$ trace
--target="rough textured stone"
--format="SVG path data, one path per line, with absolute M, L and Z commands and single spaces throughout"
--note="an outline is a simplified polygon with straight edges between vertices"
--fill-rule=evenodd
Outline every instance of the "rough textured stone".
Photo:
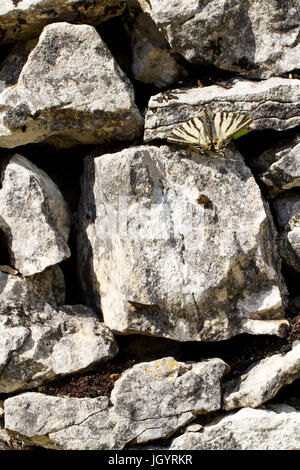
M 300 341 L 294 343 L 291 351 L 284 355 L 277 354 L 262 360 L 255 364 L 241 376 L 224 383 L 224 408 L 227 410 L 243 407 L 248 407 L 255 408 L 274 397 L 281 388 L 286 385 L 291 383 L 300 377 Z
M 287 143 L 281 143 L 277 146 L 265 152 L 261 155 L 260 160 L 267 162 L 271 162 L 270 166 L 259 176 L 268 189 L 268 197 L 273 197 L 286 190 L 291 189 L 296 187 L 300 187 L 300 135 L 297 136 L 291 141 Z
M 300 214 L 297 214 L 298 216 L 296 220 L 296 224 L 294 228 L 283 232 L 279 240 L 279 251 L 281 256 L 288 265 L 296 271 L 300 273 Z
M 131 43 L 132 51 L 132 71 L 135 79 L 145 83 L 150 83 L 160 88 L 167 86 L 179 80 L 185 75 L 185 71 L 182 65 L 179 65 L 174 55 L 170 53 L 168 44 L 166 40 L 158 30 L 149 13 L 149 6 L 144 8 L 147 4 L 143 4 L 143 11 L 139 6 L 137 1 L 133 4 L 129 6 L 125 21 L 125 26 Z
M 106 326 L 99 322 L 98 316 L 90 309 L 82 305 L 64 306 L 59 306 L 63 300 L 60 271 L 58 267 L 49 268 L 42 273 L 22 279 L 17 276 L 0 273 L 1 302 L 0 327 L 0 332 L 2 340 L 0 350 L 0 393 L 9 393 L 34 387 L 39 385 L 58 376 L 68 374 L 82 370 L 98 362 L 107 360 L 114 356 L 118 350 L 112 334 Z
M 49 266 L 57 264 L 70 256 L 68 242 L 71 220 L 70 210 L 59 189 L 46 173 L 38 168 L 27 159 L 15 153 L 7 162 L 2 169 L 2 187 L 0 191 L 0 227 L 6 237 L 10 258 L 10 262 L 23 276 L 29 276 L 42 271 Z
M 175 439 L 170 447 L 170 450 L 298 450 L 300 437 L 300 412 L 293 408 L 287 405 L 278 405 L 271 408 L 273 409 L 257 409 L 245 408 L 235 413 L 231 413 L 216 419 L 199 432 L 188 432 Z
M 281 230 L 285 230 L 287 227 L 290 221 L 294 215 L 300 214 L 300 193 L 294 191 L 290 191 L 292 192 L 285 193 L 276 198 L 273 204 L 273 211 L 275 218 L 276 223 Z
M 65 286 L 63 273 L 58 266 L 54 266 L 48 268 L 42 273 L 24 278 L 18 275 L 14 276 L 0 271 L 0 292 L 1 314 L 8 312 L 20 313 L 24 311 L 29 311 L 42 310 L 46 304 L 54 308 L 65 303 Z
M 145 119 L 145 131 L 144 138 L 146 142 L 154 139 L 161 138 L 165 139 L 170 132 L 181 123 L 198 115 L 203 111 L 203 107 L 214 112 L 218 111 L 239 112 L 247 114 L 253 121 L 249 128 L 254 129 L 262 129 L 271 128 L 277 130 L 285 130 L 300 124 L 300 80 L 296 79 L 272 78 L 264 81 L 256 82 L 237 79 L 229 83 L 227 88 L 214 85 L 206 87 L 181 90 L 172 90 L 168 93 L 162 93 L 151 97 Z
M 122 14 L 125 6 L 125 1 L 117 0 L 101 0 L 93 1 L 71 0 L 1 0 L 0 9 L 0 43 L 7 43 L 14 42 L 38 35 L 46 24 L 61 21 L 68 21 L 74 23 L 79 23 L 98 24 L 114 16 Z
M 114 331 L 121 333 L 141 333 L 172 338 L 181 341 L 222 340 L 243 332 L 258 334 L 283 334 L 286 323 L 283 319 L 282 300 L 284 289 L 280 272 L 280 263 L 276 248 L 276 233 L 268 211 L 264 206 L 259 188 L 239 153 L 228 148 L 225 158 L 203 157 L 196 153 L 172 151 L 166 146 L 157 147 L 139 146 L 86 161 L 85 175 L 83 179 L 81 208 L 79 214 L 80 226 L 78 243 L 79 267 L 83 289 L 88 303 L 102 309 L 105 323 Z
M 280 230 L 280 235 L 278 239 L 279 252 L 285 263 L 295 271 L 300 272 L 300 193 L 294 190 L 295 191 L 288 192 L 281 195 L 274 201 L 273 208 L 276 222 Z
M 192 63 L 203 64 L 211 64 L 226 70 L 236 71 L 253 78 L 266 78 L 296 69 L 300 67 L 300 44 L 299 33 L 300 9 L 298 0 L 287 0 L 283 1 L 273 0 L 264 1 L 256 0 L 249 2 L 237 0 L 208 0 L 199 2 L 199 0 L 149 0 L 152 18 L 168 41 L 172 50 L 179 53 Z
M 0 143 L 2 147 L 10 148 L 29 143 L 45 141 L 57 146 L 66 147 L 78 144 L 97 144 L 114 140 L 131 140 L 138 136 L 142 129 L 142 118 L 134 102 L 134 95 L 132 85 L 116 63 L 107 47 L 93 26 L 73 25 L 66 23 L 56 23 L 45 27 L 37 45 L 32 51 L 21 71 L 16 84 L 3 89 L 0 95 Z
M 112 407 L 109 407 L 109 399 L 105 397 L 86 399 L 52 397 L 30 392 L 10 398 L 5 401 L 5 421 L 7 430 L 13 435 L 19 435 L 23 438 L 29 438 L 34 444 L 57 449 L 83 449 L 87 450 L 120 449 L 133 440 L 138 443 L 169 436 L 179 428 L 193 419 L 196 413 L 206 413 L 220 408 L 221 402 L 220 380 L 229 367 L 220 359 L 212 359 L 198 363 L 179 363 L 172 357 L 146 363 L 138 364 L 123 373 L 117 382 L 111 396 Z

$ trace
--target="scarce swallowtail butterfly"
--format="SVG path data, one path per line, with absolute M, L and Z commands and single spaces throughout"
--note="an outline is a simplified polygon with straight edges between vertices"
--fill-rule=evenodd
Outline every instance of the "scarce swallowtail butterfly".
M 233 136 L 250 125 L 252 121 L 249 117 L 243 114 L 238 114 L 230 112 L 218 112 L 210 114 L 205 110 L 201 116 L 192 118 L 173 130 L 167 137 L 167 141 L 170 142 L 189 144 L 198 149 L 202 153 L 211 152 L 215 152 L 224 156 L 223 150 L 229 142 Z

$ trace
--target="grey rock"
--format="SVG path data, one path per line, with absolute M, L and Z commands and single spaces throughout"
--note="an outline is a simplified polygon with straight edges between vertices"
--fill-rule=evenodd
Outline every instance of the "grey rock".
M 70 211 L 59 189 L 47 174 L 21 155 L 15 154 L 8 161 L 2 171 L 2 187 L 0 191 L 0 227 L 6 236 L 11 263 L 23 276 L 30 276 L 39 272 L 66 259 L 70 256 L 70 250 L 68 246 L 68 240 L 71 222 L 71 216 Z
M 276 198 L 273 204 L 273 208 L 276 222 L 281 231 L 278 239 L 279 253 L 287 265 L 295 271 L 300 272 L 300 193 L 294 190 L 283 194 Z
M 139 423 L 139 432 L 136 438 L 137 443 L 146 442 L 155 438 L 166 437 L 178 427 L 193 419 L 195 413 L 207 413 L 219 409 L 221 397 L 220 382 L 223 375 L 229 371 L 229 366 L 220 359 L 213 359 L 196 363 L 184 363 L 178 362 L 172 357 L 146 363 L 141 363 L 134 366 L 123 374 L 120 379 L 116 382 L 111 395 L 111 400 L 114 406 L 114 413 L 127 419 Z M 141 423 L 147 423 L 146 429 L 141 430 Z
M 266 78 L 300 68 L 300 48 L 299 31 L 300 9 L 298 0 L 287 0 L 283 2 L 272 0 L 265 2 L 254 0 L 250 2 L 235 0 L 213 0 L 202 2 L 195 0 L 149 0 L 151 15 L 160 30 L 168 41 L 172 50 L 180 54 L 188 61 L 198 64 L 212 64 L 220 68 L 238 72 L 252 78 Z
M 283 232 L 279 240 L 279 251 L 281 256 L 288 266 L 289 266 L 296 271 L 300 273 L 300 224 L 293 229 L 286 232 Z M 300 214 L 297 214 L 299 219 Z
M 134 92 L 131 84 L 114 59 L 94 27 L 86 25 L 73 25 L 66 23 L 56 23 L 45 27 L 35 48 L 31 51 L 15 85 L 6 86 L 0 94 L 0 146 L 10 148 L 29 143 L 45 141 L 57 147 L 66 147 L 78 144 L 96 144 L 113 141 L 132 140 L 142 132 L 142 118 L 134 102 Z M 2 68 L 2 82 L 7 83 L 10 79 L 9 74 L 12 67 L 8 67 L 7 72 Z
M 90 24 L 98 24 L 122 13 L 125 7 L 125 1 L 117 0 L 97 0 L 97 2 L 85 2 L 79 0 L 1 0 L 0 11 L 0 43 L 8 43 L 23 40 L 38 35 L 47 24 L 60 21 L 79 22 Z
M 296 136 L 291 142 L 287 143 L 281 144 L 263 153 L 260 158 L 266 161 L 272 161 L 271 165 L 259 176 L 268 189 L 268 197 L 273 197 L 286 190 L 298 187 L 300 187 L 300 136 Z M 273 153 L 273 159 L 270 158 Z
M 282 312 L 285 290 L 280 273 L 280 259 L 276 249 L 276 233 L 268 210 L 262 201 L 260 191 L 249 169 L 238 152 L 228 148 L 225 159 L 213 155 L 199 158 L 199 154 L 180 150 L 175 151 L 166 146 L 157 147 L 141 146 L 128 148 L 120 152 L 87 159 L 82 185 L 82 197 L 79 214 L 78 258 L 83 290 L 88 304 L 102 310 L 105 322 L 113 331 L 124 334 L 137 333 L 166 337 L 182 341 L 210 341 L 223 340 L 240 333 L 285 335 L 287 323 Z
M 0 329 L 1 338 L 0 357 L 0 393 L 10 393 L 35 387 L 58 376 L 69 374 L 83 370 L 99 362 L 108 360 L 114 356 L 118 350 L 112 334 L 106 326 L 99 322 L 98 316 L 90 309 L 81 305 L 59 306 L 57 301 L 62 301 L 62 292 L 56 292 L 58 281 L 58 267 L 52 267 L 40 274 L 26 278 L 0 273 L 1 300 Z
M 293 408 L 287 405 L 279 405 L 271 407 L 273 409 L 260 409 L 244 408 L 235 413 L 230 413 L 216 419 L 199 432 L 187 432 L 173 440 L 172 444 L 169 449 L 173 450 L 299 450 L 300 432 L 300 412 Z
M 238 79 L 228 82 L 228 86 L 224 87 L 214 85 L 201 88 L 196 88 L 172 90 L 168 93 L 161 93 L 150 98 L 145 119 L 145 131 L 144 138 L 146 142 L 156 139 L 164 139 L 176 127 L 183 122 L 200 114 L 204 108 L 213 112 L 222 111 L 244 113 L 254 120 L 249 128 L 257 130 L 270 128 L 276 130 L 284 130 L 300 125 L 300 80 L 294 79 L 272 78 L 264 81 L 256 82 Z
M 84 399 L 53 397 L 31 392 L 26 393 L 4 400 L 6 429 L 13 435 L 17 435 L 29 440 L 34 444 L 57 449 L 88 450 L 121 449 L 128 443 L 134 440 L 139 443 L 170 435 L 194 418 L 197 413 L 207 413 L 212 410 L 219 409 L 221 405 L 220 380 L 229 367 L 220 359 L 212 359 L 198 363 L 178 363 L 172 356 L 147 363 L 138 364 L 123 373 L 116 383 L 111 396 L 111 408 L 107 397 Z
M 279 196 L 274 200 L 273 205 L 273 211 L 275 218 L 276 223 L 281 231 L 285 230 L 288 226 L 289 222 L 294 215 L 300 214 L 300 194 L 295 191 L 289 191 L 291 192 L 284 193 Z
M 235 408 L 248 407 L 255 408 L 259 406 L 274 397 L 282 387 L 291 383 L 300 377 L 300 341 L 294 343 L 291 351 L 284 355 L 278 354 L 266 358 L 251 366 L 252 367 L 241 376 L 224 383 L 224 409 L 231 410 Z
M 159 88 L 162 88 L 180 80 L 186 73 L 184 67 L 178 63 L 174 54 L 170 54 L 168 42 L 159 31 L 156 25 L 153 21 L 149 13 L 149 6 L 146 2 L 142 4 L 143 10 L 139 6 L 137 1 L 128 8 L 125 18 L 125 26 L 131 43 L 132 53 L 132 71 L 135 79 L 145 83 L 150 83 Z
M 42 273 L 24 278 L 20 276 L 15 276 L 0 272 L 0 292 L 1 314 L 20 313 L 23 311 L 39 310 L 43 310 L 46 304 L 53 308 L 65 303 L 65 286 L 63 273 L 57 265 L 46 269 Z

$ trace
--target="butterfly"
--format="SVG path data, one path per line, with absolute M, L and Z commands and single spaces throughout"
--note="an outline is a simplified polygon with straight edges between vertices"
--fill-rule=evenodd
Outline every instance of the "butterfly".
M 223 150 L 229 142 L 233 136 L 250 125 L 252 121 L 249 117 L 243 114 L 238 114 L 230 112 L 217 112 L 210 115 L 205 109 L 201 116 L 192 118 L 173 130 L 167 137 L 167 141 L 186 144 L 190 144 L 202 153 L 211 152 L 215 152 L 224 156 Z

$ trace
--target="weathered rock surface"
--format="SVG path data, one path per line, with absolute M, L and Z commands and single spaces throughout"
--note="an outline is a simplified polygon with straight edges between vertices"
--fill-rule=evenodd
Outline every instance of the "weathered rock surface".
M 170 450 L 298 450 L 300 438 L 300 412 L 293 408 L 287 405 L 273 405 L 271 409 L 257 409 L 245 408 L 235 413 L 231 413 L 216 419 L 199 432 L 187 432 L 175 439 L 170 447 Z
M 296 136 L 293 140 L 288 143 L 283 143 L 265 152 L 261 155 L 260 160 L 267 162 L 271 160 L 272 164 L 259 176 L 268 189 L 268 196 L 273 197 L 286 190 L 291 189 L 296 187 L 300 187 L 300 136 Z
M 41 272 L 49 266 L 54 265 L 68 258 L 71 254 L 68 244 L 68 240 L 71 222 L 71 216 L 70 211 L 59 189 L 47 174 L 21 155 L 15 154 L 2 167 L 2 186 L 0 190 L 0 228 L 5 234 L 11 263 L 22 275 L 28 276 Z
M 300 273 L 300 214 L 298 214 L 297 220 L 294 215 L 294 228 L 285 232 L 283 232 L 279 240 L 279 251 L 281 256 L 288 265 L 296 271 Z
M 101 0 L 84 2 L 81 0 L 1 0 L 0 11 L 0 43 L 6 43 L 15 42 L 38 35 L 47 24 L 60 21 L 66 21 L 76 23 L 98 24 L 114 16 L 122 14 L 125 7 L 125 2 L 120 0 Z
M 139 7 L 138 2 L 134 2 L 129 6 L 125 22 L 125 26 L 131 43 L 132 51 L 132 71 L 135 79 L 145 83 L 151 83 L 159 88 L 167 86 L 179 80 L 184 76 L 185 72 L 183 66 L 178 63 L 174 55 L 170 54 L 169 46 L 165 38 L 158 30 L 149 13 L 150 9 L 146 2 L 143 3 L 143 10 Z
M 284 334 L 286 325 L 282 309 L 284 292 L 275 240 L 276 232 L 262 200 L 260 191 L 250 171 L 237 151 L 227 150 L 227 158 L 203 157 L 180 150 L 176 152 L 165 146 L 158 147 L 140 146 L 86 161 L 85 175 L 83 179 L 78 252 L 82 286 L 88 303 L 102 310 L 105 322 L 113 331 L 126 334 L 137 333 L 167 337 L 181 341 L 208 341 L 223 340 L 243 332 L 258 334 Z
M 117 353 L 117 347 L 112 334 L 106 326 L 99 322 L 98 316 L 90 309 L 82 305 L 60 306 L 64 300 L 63 295 L 62 275 L 59 268 L 55 266 L 39 274 L 25 278 L 10 275 L 0 272 L 0 299 L 1 303 L 0 326 L 1 341 L 0 354 L 0 393 L 9 393 L 34 387 L 54 378 L 59 375 L 64 375 L 80 371 L 98 362 L 110 359 Z
M 236 0 L 213 0 L 202 2 L 195 0 L 149 0 L 152 18 L 169 43 L 172 50 L 182 55 L 187 60 L 193 63 L 204 64 L 212 64 L 220 68 L 238 72 L 252 78 L 266 78 L 296 69 L 300 67 L 300 46 L 299 31 L 300 9 L 298 0 L 287 0 L 283 2 L 275 0 L 264 2 L 260 0 L 254 0 L 247 2 Z
M 275 217 L 276 222 L 278 226 L 282 231 L 288 228 L 289 222 L 295 215 L 300 214 L 300 193 L 296 191 L 293 191 L 282 194 L 277 197 L 273 203 L 273 210 Z
M 220 380 L 229 367 L 220 359 L 212 359 L 198 363 L 178 363 L 174 358 L 170 357 L 147 363 L 138 364 L 123 373 L 116 383 L 111 396 L 113 406 L 109 407 L 109 400 L 106 396 L 90 399 L 65 398 L 55 397 L 29 392 L 5 400 L 5 421 L 7 430 L 13 435 L 19 435 L 41 446 L 60 449 L 121 449 L 133 439 L 138 443 L 162 437 L 166 437 L 194 418 L 196 413 L 204 413 L 221 408 Z
M 224 386 L 224 408 L 227 410 L 243 407 L 248 407 L 255 408 L 274 397 L 281 388 L 286 385 L 291 383 L 296 379 L 300 378 L 300 341 L 294 343 L 291 351 L 284 355 L 277 354 L 262 360 L 255 364 L 241 376 L 225 383 Z
M 300 272 L 300 193 L 295 190 L 290 192 L 284 193 L 278 197 L 276 199 L 273 204 L 273 208 L 276 222 L 280 230 L 280 235 L 278 239 L 278 243 L 280 255 L 288 266 L 295 271 Z
M 56 23 L 45 27 L 36 46 L 29 55 L 27 60 L 21 71 L 16 84 L 4 88 L 0 94 L 0 146 L 10 148 L 29 143 L 46 141 L 58 147 L 66 147 L 78 144 L 97 144 L 110 141 L 131 140 L 138 136 L 142 129 L 142 118 L 134 102 L 134 92 L 131 84 L 115 61 L 107 47 L 93 26 Z M 2 68 L 2 83 L 9 81 Z
M 201 114 L 204 108 L 214 111 L 242 112 L 252 118 L 253 122 L 250 126 L 251 129 L 262 129 L 271 128 L 279 131 L 294 127 L 300 124 L 300 80 L 295 79 L 272 78 L 264 81 L 256 82 L 237 79 L 228 83 L 226 88 L 214 85 L 202 88 L 180 89 L 156 95 L 150 99 L 145 119 L 145 131 L 144 138 L 146 142 L 159 138 L 165 138 L 172 130 L 184 121 Z

